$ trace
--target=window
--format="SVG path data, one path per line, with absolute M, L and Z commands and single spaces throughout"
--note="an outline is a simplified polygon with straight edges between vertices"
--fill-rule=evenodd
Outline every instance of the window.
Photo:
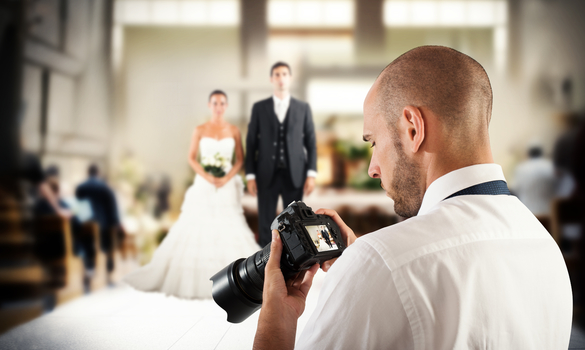
M 507 0 L 384 0 L 384 22 L 387 27 L 396 28 L 460 28 L 464 29 L 487 28 L 492 31 L 493 49 L 493 55 L 496 65 L 500 68 L 504 67 L 507 53 Z
M 354 22 L 354 5 L 352 0 L 269 0 L 268 5 L 268 23 L 270 27 L 285 27 L 289 28 L 306 27 L 343 28 L 352 27 Z
M 117 0 L 115 8 L 115 20 L 117 24 L 126 25 L 163 25 L 208 26 L 235 26 L 239 25 L 239 1 L 235 0 L 167 0 L 163 1 L 159 0 Z
M 507 21 L 507 2 L 504 0 L 449 0 L 441 1 L 419 0 L 408 1 L 404 0 L 386 0 L 384 4 L 384 22 L 386 26 L 393 27 L 494 27 L 505 25 Z
M 316 79 L 309 82 L 307 92 L 308 99 L 312 109 L 315 114 L 329 114 L 333 113 L 350 114 L 354 114 L 361 115 L 363 107 L 364 100 L 372 84 L 372 80 L 360 80 Z

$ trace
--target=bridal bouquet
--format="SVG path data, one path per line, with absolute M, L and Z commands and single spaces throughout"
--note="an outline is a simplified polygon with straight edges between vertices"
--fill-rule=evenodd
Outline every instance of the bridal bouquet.
M 201 163 L 205 171 L 215 177 L 219 178 L 225 176 L 225 169 L 227 165 L 227 161 L 225 158 L 221 157 L 219 153 L 217 153 L 213 156 L 208 156 L 203 158 Z

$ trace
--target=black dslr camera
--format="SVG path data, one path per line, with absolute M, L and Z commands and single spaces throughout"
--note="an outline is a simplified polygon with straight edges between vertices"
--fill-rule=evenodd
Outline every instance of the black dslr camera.
M 277 216 L 271 225 L 271 229 L 278 229 L 283 245 L 283 249 L 280 265 L 285 280 L 293 278 L 301 271 L 308 269 L 316 263 L 320 264 L 341 255 L 346 246 L 338 226 L 329 216 L 315 214 L 310 207 L 306 206 L 302 201 L 293 202 L 281 213 Z M 270 243 L 261 250 L 246 259 L 242 258 L 233 262 L 210 278 L 213 282 L 212 295 L 215 302 L 227 312 L 229 323 L 240 323 L 261 307 L 265 267 L 270 255 Z

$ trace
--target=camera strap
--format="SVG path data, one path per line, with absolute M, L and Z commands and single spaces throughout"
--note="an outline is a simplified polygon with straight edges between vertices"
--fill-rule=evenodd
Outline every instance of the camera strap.
M 482 183 L 466 188 L 455 193 L 445 198 L 444 200 L 459 196 L 466 195 L 512 195 L 510 191 L 507 186 L 506 182 L 502 180 L 493 181 Z

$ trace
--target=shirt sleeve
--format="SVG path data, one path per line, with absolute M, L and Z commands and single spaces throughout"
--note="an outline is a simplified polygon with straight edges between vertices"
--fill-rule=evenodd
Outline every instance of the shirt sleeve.
M 358 239 L 352 246 L 345 250 L 342 256 L 335 263 L 327 274 L 315 309 L 298 339 L 296 349 L 413 349 L 411 329 L 391 272 L 375 249 L 367 243 Z

